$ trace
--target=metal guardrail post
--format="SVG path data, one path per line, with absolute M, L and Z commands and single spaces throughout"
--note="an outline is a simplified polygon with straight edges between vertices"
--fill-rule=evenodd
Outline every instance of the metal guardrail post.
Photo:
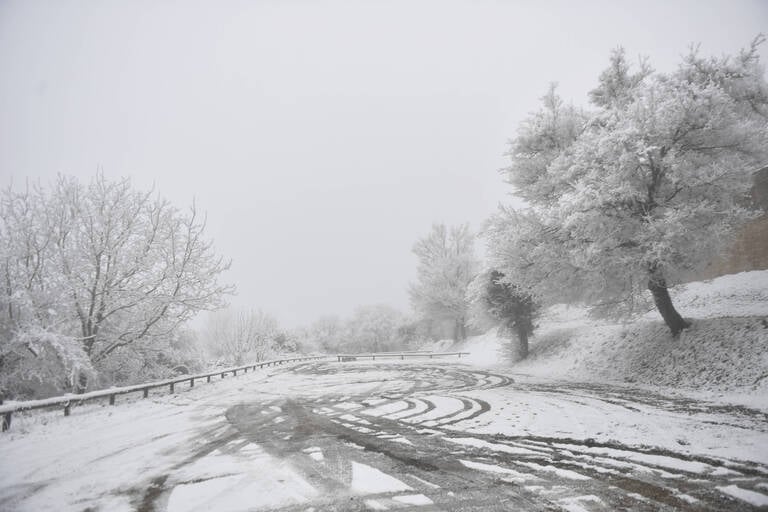
M 174 382 L 171 382 L 169 386 L 170 392 L 172 395 L 174 392 L 174 384 L 175 386 Z
M 109 394 L 109 405 L 115 405 L 115 399 L 116 395 L 115 394 L 111 394 L 110 396 Z
M 143 387 L 143 398 L 147 398 L 149 393 L 149 387 L 145 387 L 144 389 Z
M 66 402 L 64 406 L 64 415 L 65 417 L 70 415 L 70 408 L 71 404 L 70 402 Z
M 190 387 L 194 387 L 195 383 L 195 378 L 193 377 L 191 378 L 190 379 Z
M 2 424 L 2 430 L 3 432 L 9 429 L 11 425 L 12 418 L 12 414 L 11 412 L 7 412 L 3 415 Z

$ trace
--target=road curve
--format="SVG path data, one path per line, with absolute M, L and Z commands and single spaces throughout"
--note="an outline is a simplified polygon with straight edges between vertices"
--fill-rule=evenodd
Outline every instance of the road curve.
M 590 432 L 606 410 L 618 410 L 629 422 L 652 416 L 654 422 L 668 421 L 670 430 L 680 421 L 710 422 L 722 432 L 766 434 L 766 415 L 748 408 L 721 408 L 697 402 L 607 386 L 540 384 L 518 384 L 508 376 L 464 366 L 432 363 L 350 363 L 305 363 L 273 377 L 269 391 L 245 398 L 227 410 L 226 417 L 232 428 L 226 436 L 215 440 L 216 448 L 236 453 L 239 447 L 258 445 L 273 457 L 281 459 L 318 492 L 299 503 L 268 507 L 281 510 L 484 510 L 656 511 L 661 510 L 755 510 L 768 489 L 768 467 L 759 461 L 696 453 L 696 447 L 679 440 L 680 450 L 634 442 L 629 444 Z M 510 396 L 534 398 L 538 405 L 555 407 L 572 429 L 554 433 L 531 428 L 512 435 L 497 432 L 524 422 L 519 412 L 505 406 Z M 157 489 L 156 496 L 172 489 Z

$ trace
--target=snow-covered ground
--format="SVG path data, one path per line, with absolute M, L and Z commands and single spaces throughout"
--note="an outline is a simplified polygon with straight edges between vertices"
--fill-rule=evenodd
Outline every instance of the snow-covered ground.
M 709 283 L 694 283 L 673 295 L 683 314 L 694 319 L 694 327 L 674 341 L 652 315 L 624 325 L 592 320 L 577 308 L 550 309 L 531 343 L 531 359 L 511 366 L 504 357 L 509 343 L 490 332 L 466 342 L 471 358 L 432 360 L 299 363 L 290 367 L 270 368 L 190 389 L 178 387 L 172 396 L 158 392 L 147 399 L 118 397 L 118 404 L 74 407 L 69 418 L 57 411 L 15 414 L 12 429 L 0 436 L 0 511 L 114 511 L 387 510 L 486 510 L 500 505 L 513 510 L 751 510 L 768 505 L 768 409 L 765 405 L 766 339 L 765 315 L 768 272 L 732 275 Z M 730 393 L 738 392 L 746 405 L 733 405 Z M 707 400 L 694 397 L 697 385 Z
M 202 386 L 170 396 L 157 395 L 144 400 L 113 406 L 87 405 L 74 408 L 70 417 L 63 417 L 59 411 L 36 414 L 19 414 L 14 417 L 13 428 L 0 438 L 0 450 L 4 462 L 0 466 L 0 507 L 4 510 L 83 510 L 93 506 L 97 509 L 121 511 L 135 510 L 137 503 L 131 487 L 152 484 L 144 478 L 171 468 L 185 458 L 184 451 L 192 453 L 195 446 L 216 437 L 220 428 L 220 418 L 226 408 L 244 389 L 245 379 L 233 379 Z M 247 382 L 252 384 L 263 379 L 266 373 L 252 373 Z M 221 466 L 221 461 L 215 459 L 205 471 L 216 472 Z M 205 396 L 210 401 L 198 402 Z
M 435 360 L 306 363 L 232 378 L 169 395 L 158 395 L 112 406 L 78 406 L 68 419 L 57 413 L 19 415 L 11 431 L 0 437 L 0 510 L 184 511 L 317 510 L 394 510 L 405 507 L 427 510 L 484 510 L 502 503 L 516 510 L 674 510 L 685 506 L 694 510 L 747 510 L 768 502 L 768 424 L 765 414 L 752 409 L 723 407 L 616 386 L 517 382 L 502 372 L 492 372 L 453 359 Z
M 706 282 L 696 282 L 672 290 L 673 301 L 683 316 L 693 321 L 692 327 L 682 333 L 678 340 L 673 339 L 655 309 L 630 322 L 618 323 L 591 318 L 583 308 L 559 306 L 548 309 L 538 321 L 538 328 L 531 340 L 529 359 L 511 365 L 513 372 L 542 378 L 565 379 L 592 382 L 621 382 L 662 387 L 672 390 L 684 390 L 739 399 L 752 396 L 748 403 L 768 405 L 768 271 L 755 271 L 725 276 Z M 472 353 L 470 360 L 479 365 L 510 368 L 510 340 L 499 336 L 494 328 L 484 335 L 473 337 L 459 347 Z

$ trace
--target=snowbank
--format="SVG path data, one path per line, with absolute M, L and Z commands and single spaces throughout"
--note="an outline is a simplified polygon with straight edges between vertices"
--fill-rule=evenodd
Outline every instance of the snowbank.
M 583 308 L 559 306 L 548 309 L 539 322 L 539 328 L 531 341 L 529 358 L 513 365 L 513 371 L 536 376 L 596 381 L 620 381 L 640 384 L 657 385 L 704 391 L 733 392 L 753 394 L 768 391 L 768 271 L 755 271 L 720 277 L 711 281 L 691 283 L 671 292 L 680 314 L 694 321 L 692 326 L 675 341 L 655 311 L 650 312 L 629 323 L 613 323 L 591 319 Z M 503 364 L 510 359 L 512 342 L 499 336 L 493 329 L 484 335 L 470 338 L 461 348 L 472 352 L 471 360 L 478 364 L 488 365 Z

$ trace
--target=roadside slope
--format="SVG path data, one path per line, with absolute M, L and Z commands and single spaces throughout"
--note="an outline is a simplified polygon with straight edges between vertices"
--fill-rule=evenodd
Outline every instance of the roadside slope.
M 539 327 L 531 340 L 529 359 L 512 365 L 513 371 L 540 377 L 593 381 L 624 382 L 710 392 L 732 392 L 755 395 L 768 391 L 768 271 L 753 271 L 721 277 L 710 281 L 690 283 L 671 292 L 678 310 L 694 324 L 677 339 L 673 339 L 656 312 L 651 311 L 627 323 L 591 319 L 584 308 L 561 306 L 549 308 L 539 321 Z M 460 347 L 472 352 L 471 361 L 483 365 L 509 365 L 511 341 L 500 336 L 493 329 L 483 335 L 471 338 Z

